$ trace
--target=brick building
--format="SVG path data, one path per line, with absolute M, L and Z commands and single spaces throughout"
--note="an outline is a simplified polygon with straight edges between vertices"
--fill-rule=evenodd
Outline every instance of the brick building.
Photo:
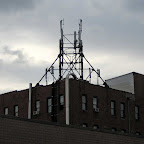
M 120 77 L 114 78 L 105 82 L 100 75 L 100 70 L 96 71 L 83 54 L 83 45 L 81 37 L 82 29 L 82 20 L 80 20 L 78 32 L 74 31 L 73 36 L 74 39 L 72 43 L 67 37 L 72 35 L 63 34 L 63 27 L 64 21 L 60 20 L 60 27 L 61 35 L 59 48 L 60 52 L 53 64 L 48 68 L 36 86 L 32 87 L 31 83 L 28 90 L 14 91 L 0 95 L 0 143 L 60 143 L 64 144 L 79 143 L 88 144 L 86 143 L 112 144 L 116 143 L 121 144 L 125 143 L 130 144 L 139 144 L 144 143 L 143 139 L 137 139 L 136 136 L 144 137 L 144 97 L 143 99 L 144 91 L 143 87 L 144 81 L 144 76 L 136 73 L 131 73 Z M 95 72 L 97 76 L 104 84 L 104 86 L 96 85 L 92 84 L 86 81 L 88 77 L 91 81 L 91 72 Z M 47 73 L 49 72 L 55 81 L 51 84 L 47 86 Z M 46 86 L 40 85 L 39 84 L 44 77 L 46 78 Z M 85 81 L 84 79 L 84 70 L 88 70 L 88 75 Z M 54 65 L 58 59 L 59 60 L 58 68 L 54 69 Z M 84 60 L 89 66 L 90 68 L 84 67 Z M 58 70 L 59 74 L 54 74 L 54 70 Z M 54 76 L 60 76 L 57 78 Z
M 66 124 L 67 118 L 67 111 L 69 111 L 68 124 L 77 126 L 78 127 L 87 127 L 91 129 L 95 129 L 106 130 L 116 132 L 133 134 L 140 135 L 144 135 L 144 128 L 143 124 L 144 120 L 143 109 L 144 109 L 143 104 L 144 101 L 142 96 L 143 94 L 143 89 L 137 84 L 141 85 L 144 81 L 141 77 L 144 75 L 136 74 L 136 78 L 137 82 L 134 83 L 136 92 L 134 93 L 127 92 L 97 85 L 91 84 L 87 81 L 70 78 L 69 81 L 69 106 L 67 110 L 66 97 L 66 79 L 61 80 L 54 83 L 50 85 L 45 86 L 39 85 L 31 88 L 33 89 L 28 89 L 20 91 L 15 91 L 3 94 L 0 95 L 0 115 L 12 115 L 16 117 L 34 119 L 41 120 L 45 120 L 49 122 L 55 122 L 61 124 Z M 31 110 L 29 107 L 29 94 L 30 90 L 31 92 Z M 30 118 L 29 116 L 29 111 L 30 109 Z
M 120 90 L 129 92 L 133 94 L 135 98 L 134 102 L 135 104 L 135 109 L 132 110 L 135 112 L 136 123 L 135 121 L 135 128 L 138 130 L 143 131 L 144 129 L 144 124 L 143 126 L 144 118 L 144 90 L 143 85 L 144 87 L 144 76 L 143 74 L 135 73 L 137 72 L 132 72 L 130 73 L 116 77 L 112 78 L 113 79 L 106 80 L 107 84 L 112 88 Z

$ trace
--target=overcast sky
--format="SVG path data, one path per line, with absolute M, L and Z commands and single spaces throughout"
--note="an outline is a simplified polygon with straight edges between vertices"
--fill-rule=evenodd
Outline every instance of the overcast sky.
M 56 58 L 59 52 L 59 44 L 60 34 L 59 23 L 61 19 L 64 19 L 64 33 L 73 33 L 73 31 L 78 30 L 78 23 L 79 19 L 83 19 L 83 26 L 82 37 L 84 49 L 84 53 L 86 57 L 96 70 L 98 67 L 101 71 L 101 77 L 105 80 L 117 76 L 135 71 L 136 72 L 144 74 L 144 69 L 143 65 L 144 59 L 144 7 L 144 0 L 0 0 L 0 82 L 1 80 L 0 89 L 0 93 L 2 93 L 14 90 L 19 90 L 28 88 L 29 83 L 32 82 L 34 86 L 40 79 L 44 73 L 46 67 L 49 67 Z

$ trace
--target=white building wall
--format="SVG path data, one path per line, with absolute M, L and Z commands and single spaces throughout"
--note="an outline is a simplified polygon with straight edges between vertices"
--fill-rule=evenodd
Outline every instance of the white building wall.
M 134 94 L 134 77 L 133 73 L 129 73 L 129 74 L 124 75 L 110 79 L 106 80 L 106 82 L 109 86 L 111 88 L 124 91 L 129 92 L 133 94 Z

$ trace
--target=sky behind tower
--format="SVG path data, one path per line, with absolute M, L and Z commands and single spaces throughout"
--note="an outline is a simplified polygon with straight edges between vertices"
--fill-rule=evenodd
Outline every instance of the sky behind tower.
M 34 86 L 40 79 L 44 73 L 46 67 L 49 67 L 56 58 L 59 52 L 59 46 L 60 32 L 59 23 L 61 19 L 64 19 L 64 33 L 73 33 L 73 31 L 78 30 L 78 25 L 79 19 L 83 19 L 83 26 L 82 37 L 84 49 L 84 53 L 86 57 L 96 70 L 98 67 L 101 71 L 101 75 L 105 80 L 116 76 L 135 71 L 136 72 L 144 74 L 143 61 L 144 63 L 144 39 L 144 0 L 102 0 L 27 0 L 0 0 L 0 17 L 1 21 L 0 28 L 0 78 L 1 82 L 0 89 L 0 93 L 16 90 L 24 89 L 28 87 L 28 83 L 32 82 Z

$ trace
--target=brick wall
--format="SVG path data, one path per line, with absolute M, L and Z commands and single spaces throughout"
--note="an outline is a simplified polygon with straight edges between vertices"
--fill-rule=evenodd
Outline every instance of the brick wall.
M 70 79 L 70 124 L 80 126 L 84 123 L 87 123 L 89 128 L 91 128 L 95 125 L 98 125 L 100 129 L 107 129 L 111 130 L 112 128 L 116 128 L 120 132 L 124 128 L 128 134 L 130 128 L 130 132 L 134 134 L 137 131 L 144 135 L 144 129 L 143 125 L 144 115 L 140 115 L 141 119 L 138 121 L 135 120 L 135 100 L 130 100 L 130 127 L 129 129 L 128 108 L 128 102 L 126 96 L 127 93 L 122 91 L 116 90 L 113 89 L 91 84 L 86 81 Z M 19 117 L 23 118 L 27 118 L 28 114 L 28 88 L 27 90 L 17 91 L 12 92 L 0 95 L 0 115 L 4 114 L 4 107 L 9 107 L 9 115 L 14 115 L 14 105 L 19 105 Z M 47 113 L 47 99 L 53 96 L 53 89 L 51 84 L 47 86 L 37 86 L 32 88 L 32 112 L 35 111 L 36 100 L 40 100 L 40 114 L 32 117 L 32 119 L 46 120 L 50 122 L 53 121 L 53 113 Z M 52 105 L 54 106 L 57 113 L 55 115 L 57 119 L 57 122 L 65 124 L 65 105 L 61 111 L 59 105 L 59 95 L 65 95 L 65 82 L 66 81 L 62 80 L 55 85 L 55 89 L 56 103 Z M 93 112 L 93 96 L 98 96 L 98 106 L 100 110 L 99 113 Z M 111 100 L 115 100 L 116 104 L 116 115 L 111 117 L 111 113 L 110 104 Z M 87 110 L 82 112 L 82 96 L 84 93 L 87 97 Z M 120 117 L 120 105 L 121 101 L 125 103 L 125 117 L 124 119 Z
M 0 143 L 3 144 L 26 144 L 24 143 L 31 144 L 47 144 L 45 143 L 53 144 L 84 144 L 125 144 L 123 143 L 130 144 L 144 144 L 144 138 L 141 138 L 133 136 L 128 136 L 117 134 L 113 134 L 106 132 L 101 132 L 95 131 L 88 129 L 82 129 L 74 127 L 62 125 L 50 124 L 44 121 L 37 121 L 32 120 L 32 121 L 24 119 L 20 119 L 11 117 L 0 117 Z
M 134 102 L 135 101 L 130 99 L 130 125 L 129 129 L 128 107 L 128 100 L 126 97 L 126 92 L 121 91 L 103 87 L 91 84 L 90 84 L 86 81 L 80 81 L 72 80 L 71 78 L 70 83 L 70 110 L 71 108 L 70 115 L 70 123 L 76 125 L 80 125 L 84 123 L 88 123 L 88 127 L 93 127 L 93 126 L 98 124 L 99 128 L 106 129 L 112 129 L 112 127 L 116 128 L 119 132 L 120 131 L 124 128 L 128 134 L 129 130 L 130 129 L 130 133 L 134 133 L 136 132 L 135 127 L 135 122 L 136 124 L 134 112 L 135 114 L 134 106 L 135 106 Z M 93 96 L 97 96 L 98 100 L 98 102 L 99 112 L 97 113 L 93 111 Z M 111 108 L 110 103 L 113 99 L 116 103 L 116 115 L 114 116 L 111 115 Z M 87 97 L 87 110 L 85 111 L 82 110 L 82 95 L 86 95 Z M 121 118 L 120 115 L 120 106 L 121 102 L 125 103 L 125 118 Z M 144 130 L 137 129 L 141 132 L 142 135 Z

